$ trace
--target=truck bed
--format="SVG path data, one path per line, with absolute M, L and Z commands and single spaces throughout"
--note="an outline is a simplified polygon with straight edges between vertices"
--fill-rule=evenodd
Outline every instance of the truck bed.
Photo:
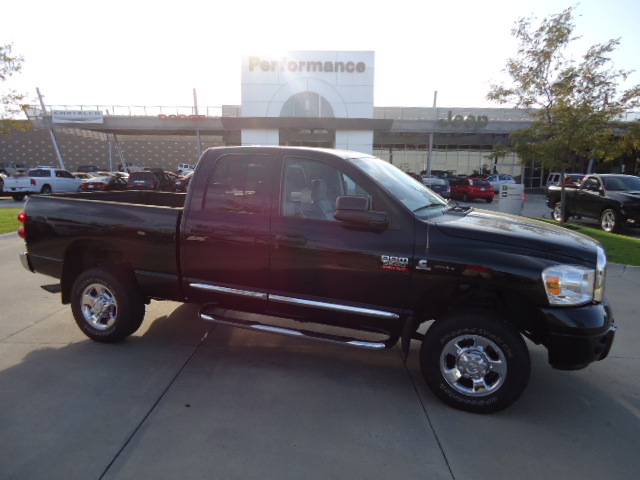
M 61 279 L 63 264 L 68 261 L 80 261 L 79 252 L 100 249 L 118 252 L 132 265 L 141 286 L 149 295 L 155 297 L 161 294 L 174 298 L 179 271 L 178 252 L 178 231 L 186 194 L 145 191 L 73 193 L 29 196 L 26 206 L 31 259 L 37 272 Z M 164 291 L 168 286 L 173 287 L 172 292 Z M 68 238 L 74 239 L 70 244 Z

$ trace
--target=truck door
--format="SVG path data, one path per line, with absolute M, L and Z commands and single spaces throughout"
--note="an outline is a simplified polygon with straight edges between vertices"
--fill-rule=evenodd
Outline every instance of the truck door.
M 361 229 L 346 226 L 333 218 L 337 196 L 366 196 L 373 204 L 373 210 L 388 210 L 378 199 L 377 186 L 369 179 L 368 187 L 365 179 L 355 180 L 343 171 L 339 163 L 332 164 L 312 159 L 291 156 L 283 159 L 282 190 L 279 213 L 272 218 L 272 231 L 269 304 L 269 313 L 309 321 L 321 319 L 322 323 L 374 330 L 389 331 L 391 323 L 398 327 L 397 314 L 403 306 L 410 279 L 409 264 L 413 249 L 413 223 L 411 219 L 397 220 L 403 216 L 389 212 L 394 219 L 393 225 L 383 230 Z
M 577 190 L 575 194 L 575 203 L 574 207 L 577 215 L 588 217 L 593 217 L 598 218 L 600 214 L 601 206 L 604 202 L 601 193 L 603 186 L 597 177 L 588 177 Z
M 271 188 L 274 169 L 274 158 L 268 154 L 224 154 L 217 158 L 206 158 L 194 181 L 185 209 L 181 239 L 181 249 L 184 289 L 188 301 L 213 304 L 223 308 L 239 309 L 246 311 L 259 311 L 266 306 L 268 287 L 269 247 Z
M 55 170 L 55 176 L 51 179 L 53 184 L 52 187 L 54 193 L 63 192 L 74 192 L 78 190 L 79 185 L 81 181 L 73 176 L 70 172 L 63 170 Z

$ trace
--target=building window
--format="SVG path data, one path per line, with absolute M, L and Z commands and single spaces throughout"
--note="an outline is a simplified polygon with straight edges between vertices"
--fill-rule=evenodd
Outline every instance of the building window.
M 301 92 L 289 98 L 284 105 L 280 114 L 281 117 L 295 117 L 320 118 L 335 117 L 333 109 L 328 101 L 323 97 L 316 93 L 310 92 Z

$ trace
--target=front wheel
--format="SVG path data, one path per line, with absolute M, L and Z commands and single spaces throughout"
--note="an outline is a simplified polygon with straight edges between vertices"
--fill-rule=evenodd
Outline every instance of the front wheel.
M 528 383 L 530 372 L 530 357 L 525 342 L 517 330 L 505 321 L 496 317 L 491 311 L 473 311 L 454 312 L 440 319 L 428 329 L 420 349 L 420 363 L 423 376 L 428 386 L 437 397 L 445 403 L 455 408 L 476 413 L 492 413 L 506 408 L 519 398 Z
M 492 203 L 493 201 L 493 197 L 489 197 L 491 198 L 487 198 L 485 199 L 487 203 Z
M 79 275 L 73 285 L 70 298 L 73 315 L 76 322 L 85 335 L 98 342 L 107 343 L 119 341 L 132 334 L 140 327 L 145 313 L 145 306 L 143 298 L 126 273 L 114 269 L 92 268 Z
M 621 227 L 621 221 L 620 216 L 616 210 L 611 208 L 603 211 L 601 215 L 600 222 L 601 227 L 604 231 L 612 233 L 616 233 L 620 231 Z

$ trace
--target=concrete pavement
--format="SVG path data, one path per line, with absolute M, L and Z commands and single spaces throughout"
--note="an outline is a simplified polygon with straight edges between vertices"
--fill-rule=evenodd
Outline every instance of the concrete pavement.
M 413 342 L 409 361 L 405 366 L 396 348 L 381 352 L 369 352 L 216 326 L 198 320 L 196 306 L 152 301 L 143 326 L 135 335 L 120 344 L 104 345 L 87 340 L 74 324 L 69 307 L 38 287 L 50 280 L 22 269 L 17 257 L 24 244 L 15 234 L 0 237 L 0 478 L 5 479 L 306 479 L 454 479 L 539 478 L 636 479 L 640 461 L 636 451 L 640 421 L 640 334 L 637 293 L 640 282 L 640 268 L 610 265 L 606 292 L 612 302 L 619 329 L 610 357 L 579 372 L 556 371 L 547 366 L 545 349 L 531 344 L 532 378 L 522 398 L 507 410 L 487 417 L 456 411 L 440 403 L 423 384 L 418 365 L 418 342 Z

